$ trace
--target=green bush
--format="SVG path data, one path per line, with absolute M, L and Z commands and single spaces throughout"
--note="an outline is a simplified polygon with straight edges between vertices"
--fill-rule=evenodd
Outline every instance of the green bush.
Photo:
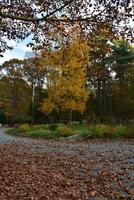
M 73 130 L 71 129 L 72 128 L 64 125 L 58 127 L 58 131 L 61 136 L 66 137 L 73 135 Z
M 126 127 L 125 139 L 126 138 L 134 138 L 134 125 L 130 125 Z
M 110 132 L 110 126 L 102 124 L 98 124 L 100 125 L 93 125 L 90 127 L 89 128 L 92 133 L 93 138 L 100 138 L 109 137 L 110 135 L 111 130 Z
M 77 130 L 82 131 L 86 129 L 87 131 L 88 127 L 82 124 L 69 124 L 69 128 L 70 126 L 72 130 Z
M 114 128 L 112 136 L 113 138 L 117 138 L 120 137 L 125 136 L 126 132 L 126 127 L 125 126 L 120 124 L 121 125 L 116 125 Z
M 26 132 L 29 131 L 33 130 L 32 129 L 32 125 L 31 127 L 29 124 L 23 124 L 19 126 L 19 130 L 20 129 Z
M 48 128 L 50 129 L 48 130 L 55 131 L 56 130 L 58 126 L 56 125 L 58 124 L 50 124 Z
M 48 124 L 45 124 L 43 125 L 38 124 L 36 125 L 31 126 L 31 129 L 34 130 L 44 129 L 45 130 L 49 130 L 49 128 Z
M 91 130 L 86 129 L 80 132 L 80 137 L 85 140 L 88 139 L 92 138 L 93 133 L 92 132 Z

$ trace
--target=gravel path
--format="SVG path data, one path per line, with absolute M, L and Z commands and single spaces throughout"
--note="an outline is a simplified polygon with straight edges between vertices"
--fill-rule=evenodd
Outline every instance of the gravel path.
M 17 137 L 9 136 L 4 133 L 5 129 L 0 127 L 0 200 L 27 200 L 25 199 L 34 200 L 77 200 L 99 200 L 126 199 L 130 200 L 134 199 L 134 140 L 120 140 L 122 141 L 109 140 L 105 141 L 101 140 L 94 140 L 86 142 L 53 141 Z

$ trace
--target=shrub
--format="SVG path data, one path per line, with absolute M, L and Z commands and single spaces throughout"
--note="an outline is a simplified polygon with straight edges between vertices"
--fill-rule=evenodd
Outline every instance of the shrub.
M 81 123 L 78 121 L 72 121 L 71 120 L 70 125 L 79 125 Z
M 120 124 L 121 125 L 116 125 L 114 128 L 112 136 L 114 137 L 112 138 L 116 138 L 124 136 L 126 133 L 126 127 L 125 126 Z
M 90 127 L 91 133 L 92 131 L 92 136 L 96 138 L 98 138 L 109 137 L 111 130 L 110 132 L 110 127 L 108 125 L 100 124 L 98 125 L 94 125 Z
M 20 129 L 27 132 L 27 131 L 31 131 L 32 129 L 32 127 L 28 124 L 23 124 L 19 126 L 19 130 Z
M 91 130 L 86 129 L 82 131 L 81 130 L 80 137 L 85 140 L 86 139 L 90 139 L 91 138 L 93 134 Z
M 134 138 L 134 125 L 130 125 L 126 127 L 126 131 L 125 136 L 127 138 Z
M 70 124 L 69 127 L 71 127 L 72 130 L 77 130 L 82 131 L 86 129 L 87 131 L 88 127 L 82 124 Z
M 48 124 L 41 125 L 37 124 L 38 125 L 33 125 L 32 128 L 32 130 L 37 130 L 41 129 L 48 130 L 49 128 Z
M 59 134 L 64 137 L 67 137 L 72 135 L 73 133 L 73 129 L 72 131 L 71 127 L 66 126 L 62 125 L 64 126 L 60 126 L 58 129 Z
M 55 131 L 57 128 L 57 124 L 50 124 L 48 128 L 50 129 L 48 130 Z
M 22 121 L 24 123 L 33 124 L 34 122 L 34 118 L 31 116 L 23 116 Z

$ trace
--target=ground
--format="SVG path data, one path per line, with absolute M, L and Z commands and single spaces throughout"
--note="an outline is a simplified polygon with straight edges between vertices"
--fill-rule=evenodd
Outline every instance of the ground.
M 4 134 L 5 129 L 0 128 L 0 200 L 104 200 L 121 199 L 130 200 L 134 199 L 134 187 L 133 183 L 134 177 L 134 140 L 92 140 L 84 142 L 55 141 L 15 137 Z

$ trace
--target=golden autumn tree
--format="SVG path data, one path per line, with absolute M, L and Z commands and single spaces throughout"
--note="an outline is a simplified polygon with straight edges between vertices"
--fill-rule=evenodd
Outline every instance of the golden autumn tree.
M 71 43 L 63 47 L 59 50 L 52 52 L 44 51 L 42 55 L 43 55 L 42 65 L 47 69 L 46 84 L 46 88 L 48 92 L 48 97 L 43 100 L 42 107 L 42 111 L 43 111 L 49 114 L 50 113 L 54 110 L 58 112 L 71 111 L 78 111 L 82 113 L 85 109 L 85 105 L 87 101 L 89 92 L 86 88 L 86 71 L 89 60 L 89 48 L 86 42 L 76 40 Z

